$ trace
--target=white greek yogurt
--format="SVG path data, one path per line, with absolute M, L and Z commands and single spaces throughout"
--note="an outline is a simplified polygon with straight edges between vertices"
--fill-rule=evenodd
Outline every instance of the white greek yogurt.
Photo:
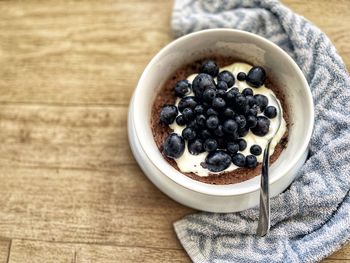
M 270 119 L 270 126 L 268 134 L 262 137 L 254 135 L 250 130 L 247 135 L 243 137 L 247 144 L 245 150 L 239 152 L 246 156 L 250 154 L 250 147 L 255 144 L 260 146 L 263 152 L 267 145 L 269 138 L 271 138 L 277 129 L 279 116 L 283 114 L 283 109 L 280 113 L 273 97 L 280 103 L 272 90 L 268 89 L 264 85 L 258 88 L 252 88 L 254 95 L 261 94 L 267 97 L 269 101 L 269 106 L 275 106 L 277 110 L 277 117 Z M 201 163 L 205 162 L 205 159 L 208 153 L 206 152 L 197 155 L 193 155 L 188 151 L 187 140 L 185 143 L 185 150 L 183 154 L 180 158 L 175 159 L 178 167 L 182 172 L 187 173 L 192 172 L 201 177 L 210 176 L 210 174 L 217 174 L 231 171 L 240 168 L 232 163 L 227 169 L 217 173 L 211 172 L 207 169 L 202 167 Z M 251 65 L 244 63 L 234 63 L 220 69 L 220 72 L 224 70 L 230 71 L 235 77 L 235 82 L 234 87 L 238 88 L 240 92 L 246 88 L 251 88 L 246 82 L 237 80 L 237 74 L 240 72 L 244 72 L 247 74 L 252 67 Z M 276 146 L 282 138 L 286 130 L 286 122 L 282 116 L 281 125 L 271 143 L 270 148 L 270 156 L 273 154 Z M 176 133 L 181 136 L 183 129 L 187 126 L 180 126 L 175 122 L 168 126 Z M 193 74 L 187 77 L 187 80 L 192 83 L 197 74 Z M 263 158 L 263 154 L 260 154 L 257 158 L 258 163 L 261 163 Z M 180 99 L 178 98 L 175 104 L 178 105 Z M 192 96 L 195 94 L 191 93 L 186 96 Z M 264 114 L 260 113 L 258 116 Z

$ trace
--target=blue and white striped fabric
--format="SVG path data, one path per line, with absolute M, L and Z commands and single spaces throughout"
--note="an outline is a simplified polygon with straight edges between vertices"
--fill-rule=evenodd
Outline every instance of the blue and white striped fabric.
M 300 172 L 300 177 L 283 193 L 271 200 L 272 226 L 270 234 L 264 238 L 256 237 L 255 232 L 257 227 L 258 209 L 251 209 L 240 213 L 224 214 L 199 213 L 188 216 L 174 224 L 178 237 L 191 258 L 195 262 L 317 262 L 338 249 L 349 240 L 350 234 L 350 78 L 342 60 L 326 35 L 304 18 L 294 13 L 278 1 L 236 0 L 176 0 L 172 20 L 173 32 L 178 36 L 204 29 L 222 27 L 240 29 L 258 34 L 272 41 L 289 53 L 303 71 L 311 88 L 315 104 L 315 128 L 311 143 L 311 155 Z

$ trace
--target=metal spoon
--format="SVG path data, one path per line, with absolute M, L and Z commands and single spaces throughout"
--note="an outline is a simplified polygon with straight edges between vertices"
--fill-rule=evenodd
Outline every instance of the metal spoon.
M 258 226 L 257 231 L 257 235 L 262 237 L 266 235 L 269 231 L 270 227 L 270 212 L 269 181 L 269 153 L 270 145 L 273 139 L 277 133 L 281 125 L 282 119 L 282 114 L 279 114 L 278 119 L 278 123 L 277 128 L 275 132 L 268 141 L 267 147 L 265 149 L 263 155 L 262 170 L 261 174 L 260 195 L 260 206 Z M 274 100 L 277 106 L 278 113 L 282 112 L 280 103 L 277 99 L 273 97 Z

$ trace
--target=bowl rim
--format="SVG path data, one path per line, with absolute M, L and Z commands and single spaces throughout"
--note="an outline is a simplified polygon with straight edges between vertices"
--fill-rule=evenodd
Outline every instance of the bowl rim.
M 297 73 L 303 87 L 306 91 L 308 104 L 308 109 L 310 113 L 307 117 L 310 124 L 303 142 L 290 162 L 285 166 L 285 172 L 277 175 L 270 179 L 270 185 L 287 175 L 297 162 L 303 155 L 307 149 L 312 135 L 314 124 L 314 105 L 310 88 L 306 80 L 304 75 L 296 63 L 287 53 L 274 43 L 258 35 L 245 31 L 233 29 L 207 29 L 185 35 L 169 43 L 158 52 L 150 61 L 143 72 L 137 84 L 129 110 L 132 110 L 132 114 L 137 138 L 139 140 L 141 147 L 147 156 L 151 163 L 165 175 L 179 185 L 188 189 L 194 191 L 204 194 L 216 196 L 224 196 L 241 195 L 257 191 L 260 187 L 260 179 L 258 184 L 242 187 L 237 189 L 237 186 L 243 183 L 223 185 L 217 185 L 207 184 L 190 178 L 178 171 L 167 162 L 160 153 L 161 158 L 155 158 L 151 151 L 151 143 L 146 140 L 150 139 L 142 132 L 143 128 L 137 120 L 138 116 L 135 105 L 138 105 L 138 101 L 142 100 L 141 91 L 143 86 L 151 68 L 158 62 L 160 58 L 176 45 L 185 40 L 199 37 L 202 35 L 219 33 L 234 34 L 254 39 L 261 42 L 265 45 L 269 46 L 279 52 Z M 156 146 L 156 149 L 159 153 L 159 149 Z M 233 189 L 229 186 L 236 186 Z M 152 138 L 154 143 L 154 138 Z

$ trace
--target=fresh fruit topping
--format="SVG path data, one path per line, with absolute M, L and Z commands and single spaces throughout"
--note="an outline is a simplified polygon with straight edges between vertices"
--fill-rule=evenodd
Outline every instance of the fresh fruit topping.
M 206 89 L 203 93 L 203 100 L 210 103 L 210 102 L 214 101 L 213 100 L 216 96 L 216 90 L 213 88 L 210 88 Z
M 232 142 L 228 142 L 227 145 L 227 151 L 232 154 L 236 154 L 239 150 L 239 145 L 236 143 Z
M 218 65 L 212 60 L 207 60 L 203 62 L 200 68 L 200 72 L 203 73 L 205 73 L 211 75 L 212 77 L 216 77 L 218 75 L 219 69 Z
M 264 115 L 269 118 L 271 119 L 276 117 L 277 115 L 277 109 L 273 106 L 267 106 L 265 110 L 264 111 Z
M 255 168 L 257 165 L 257 160 L 256 156 L 252 155 L 247 155 L 246 158 L 245 163 L 246 167 L 251 168 Z
M 174 88 L 176 96 L 180 98 L 178 105 L 164 105 L 160 113 L 160 122 L 169 125 L 175 121 L 178 126 L 185 126 L 180 135 L 172 133 L 166 138 L 163 147 L 164 154 L 171 158 L 179 158 L 183 153 L 187 143 L 188 150 L 193 156 L 204 152 L 208 153 L 202 166 L 213 172 L 219 172 L 224 170 L 232 163 L 239 167 L 253 168 L 257 166 L 257 156 L 261 155 L 263 150 L 258 144 L 252 145 L 249 149 L 249 155 L 245 156 L 241 153 L 247 148 L 247 142 L 244 138 L 250 130 L 255 136 L 264 136 L 269 133 L 270 119 L 277 117 L 277 108 L 269 105 L 269 99 L 263 94 L 254 94 L 254 89 L 264 85 L 266 74 L 262 67 L 253 67 L 247 74 L 240 72 L 236 75 L 239 81 L 246 81 L 252 88 L 245 88 L 241 91 L 236 87 L 232 87 L 235 83 L 235 78 L 233 74 L 226 70 L 220 72 L 214 60 L 207 60 L 200 66 L 200 72 L 191 83 L 187 80 L 181 80 L 177 82 Z M 189 96 L 192 88 L 195 96 Z M 215 76 L 217 81 L 214 81 Z
M 226 120 L 223 124 L 223 131 L 227 134 L 234 134 L 237 130 L 238 126 L 236 122 L 234 120 L 230 119 Z
M 239 147 L 239 151 L 241 151 L 245 150 L 247 146 L 247 142 L 243 139 L 239 139 L 238 138 L 237 143 Z
M 191 85 L 188 80 L 181 80 L 177 82 L 174 89 L 175 89 L 175 92 L 176 96 L 181 98 L 190 93 Z
M 214 80 L 211 75 L 204 73 L 199 73 L 194 79 L 192 83 L 192 88 L 194 93 L 197 98 L 202 98 L 203 92 L 208 88 L 214 88 L 215 90 L 215 84 Z
M 228 86 L 226 82 L 224 81 L 218 81 L 217 85 L 216 86 L 218 90 L 225 90 L 225 92 L 228 88 Z
M 195 116 L 194 110 L 193 110 L 190 108 L 185 108 L 184 110 L 183 108 L 182 114 L 187 121 L 193 120 Z
M 182 135 L 183 139 L 188 140 L 194 140 L 196 137 L 196 132 L 193 128 L 187 127 L 184 130 L 183 128 Z
M 270 120 L 267 118 L 263 116 L 258 116 L 257 119 L 257 123 L 255 127 L 251 129 L 252 133 L 258 136 L 264 136 L 269 132 Z
M 217 141 L 215 139 L 209 138 L 205 140 L 204 145 L 204 150 L 208 152 L 215 151 L 217 149 L 218 145 Z
M 180 115 L 176 117 L 176 122 L 179 126 L 183 126 L 186 125 L 187 121 L 184 117 L 183 115 Z
M 254 155 L 259 156 L 262 152 L 262 148 L 258 145 L 252 145 L 250 149 L 250 153 Z
M 237 75 L 237 79 L 240 81 L 244 81 L 246 78 L 246 73 L 242 72 L 239 72 Z
M 245 96 L 251 95 L 252 97 L 253 93 L 253 90 L 250 88 L 246 88 L 242 90 L 242 94 Z
M 244 128 L 246 125 L 246 118 L 242 115 L 236 115 L 234 121 L 235 119 L 235 121 L 237 124 L 239 128 Z
M 224 99 L 219 97 L 215 98 L 214 98 L 212 102 L 212 105 L 214 109 L 218 109 L 219 110 L 223 109 L 226 105 L 226 103 Z
M 236 153 L 238 154 L 234 154 L 232 157 L 232 160 L 233 164 L 234 164 L 239 167 L 244 167 L 245 165 L 245 160 L 246 162 L 245 158 L 246 159 L 244 155 L 240 153 Z
M 232 73 L 226 70 L 225 70 L 223 71 L 222 71 L 218 74 L 217 79 L 218 81 L 222 81 L 226 82 L 226 83 L 228 87 L 229 88 L 233 86 L 235 82 L 235 79 Z
M 266 96 L 259 94 L 258 94 L 254 96 L 256 103 L 259 107 L 262 112 L 264 111 L 268 104 L 268 98 Z
M 179 101 L 178 108 L 181 113 L 185 108 L 189 108 L 193 109 L 197 106 L 198 102 L 197 104 L 197 99 L 193 96 L 188 96 L 183 98 Z
M 160 113 L 160 121 L 165 124 L 169 125 L 169 124 L 173 123 L 176 118 L 178 114 L 178 110 L 176 106 L 172 105 L 164 105 Z
M 204 152 L 202 140 L 198 139 L 194 139 L 196 140 L 190 141 L 188 143 L 188 148 L 189 152 L 193 155 L 197 155 L 203 152 Z
M 217 128 L 219 124 L 219 118 L 217 116 L 213 115 L 211 116 L 209 116 L 206 121 L 206 126 L 207 128 L 212 130 Z
M 230 163 L 231 163 L 231 159 L 230 155 L 225 152 L 221 150 L 216 150 L 218 151 L 210 152 L 208 155 L 205 160 L 206 165 L 207 165 L 209 171 L 214 172 L 219 172 L 224 170 L 229 167 Z
M 266 78 L 266 74 L 265 70 L 261 67 L 258 66 L 256 67 L 251 68 L 246 77 L 246 81 L 248 84 L 249 85 L 255 88 L 258 88 L 264 85 Z
M 175 133 L 171 133 L 166 139 L 163 146 L 164 153 L 167 157 L 175 159 L 180 157 L 183 153 L 185 148 L 185 144 L 183 138 Z

